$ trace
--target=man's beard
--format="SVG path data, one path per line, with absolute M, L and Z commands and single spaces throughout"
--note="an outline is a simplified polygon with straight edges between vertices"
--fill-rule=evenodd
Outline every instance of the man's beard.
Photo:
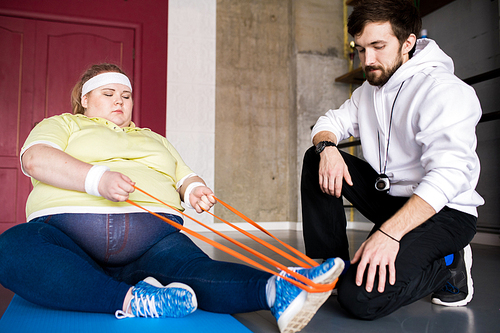
M 365 70 L 366 78 L 368 82 L 372 85 L 377 86 L 383 86 L 392 76 L 403 63 L 403 60 L 401 54 L 399 54 L 392 67 L 388 68 L 387 70 L 381 66 L 366 66 L 364 70 Z M 381 75 L 377 76 L 369 71 L 374 69 L 381 70 Z

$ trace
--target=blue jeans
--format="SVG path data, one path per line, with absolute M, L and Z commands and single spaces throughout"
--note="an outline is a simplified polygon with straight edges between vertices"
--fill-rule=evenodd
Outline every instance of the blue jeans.
M 185 235 L 161 220 L 147 213 L 128 214 L 61 214 L 39 218 L 27 223 L 18 225 L 0 234 L 0 283 L 25 299 L 39 305 L 57 309 L 89 312 L 112 313 L 122 308 L 124 298 L 130 287 L 149 276 L 153 276 L 164 285 L 174 282 L 185 283 L 194 289 L 201 309 L 213 312 L 236 313 L 268 309 L 266 297 L 266 285 L 271 274 L 243 265 L 212 260 Z M 176 216 L 164 214 L 171 219 L 182 224 L 182 219 Z

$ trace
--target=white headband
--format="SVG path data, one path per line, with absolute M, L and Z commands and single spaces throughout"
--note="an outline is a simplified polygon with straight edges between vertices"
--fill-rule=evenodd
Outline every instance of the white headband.
M 83 85 L 82 90 L 82 97 L 89 92 L 95 89 L 110 83 L 115 83 L 122 84 L 128 87 L 132 91 L 131 83 L 127 76 L 123 74 L 115 72 L 107 72 L 95 76 L 90 79 Z

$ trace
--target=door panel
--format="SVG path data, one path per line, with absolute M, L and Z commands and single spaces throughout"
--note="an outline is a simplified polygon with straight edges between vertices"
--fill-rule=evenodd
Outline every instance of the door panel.
M 31 128 L 31 119 L 30 114 L 33 95 L 33 70 L 34 60 L 32 50 L 27 49 L 25 45 L 34 43 L 34 35 L 35 27 L 33 22 L 9 18 L 0 16 L 0 57 L 0 114 L 5 130 L 0 132 L 0 157 L 17 157 L 21 143 L 22 136 L 27 129 Z
M 20 105 L 19 101 L 21 78 L 22 73 L 21 69 L 23 49 L 23 32 L 11 30 L 4 27 L 0 27 L 0 50 L 8 50 L 11 52 L 0 52 L 0 110 L 9 110 L 9 112 L 2 113 L 2 122 L 7 130 L 5 131 L 0 131 L 0 156 L 16 156 L 18 149 L 18 127 L 20 115 Z
M 20 170 L 19 159 L 19 150 L 31 128 L 32 117 L 31 110 L 33 95 L 33 75 L 34 55 L 33 50 L 25 46 L 34 44 L 35 30 L 34 22 L 27 20 L 21 20 L 8 17 L 0 16 L 0 71 L 0 117 L 4 126 L 0 132 L 0 198 L 2 205 L 2 214 L 0 214 L 0 233 L 12 226 L 25 220 L 25 202 L 30 189 L 30 183 L 29 178 L 25 177 Z
M 10 207 L 14 208 L 16 204 L 16 196 L 13 196 L 13 194 L 17 194 L 18 172 L 17 167 L 10 167 L 2 166 L 0 169 L 0 181 L 2 185 L 2 191 L 0 191 L 0 198 L 1 202 L 6 204 L 5 209 L 1 210 L 4 212 L 0 216 L 0 222 L 2 225 L 7 224 L 10 226 L 14 225 L 16 220 L 16 209 L 10 209 Z
M 71 111 L 70 96 L 72 88 L 87 68 L 93 64 L 107 62 L 116 64 L 124 70 L 133 82 L 133 51 L 134 31 L 130 29 L 123 29 L 76 24 L 51 22 L 37 22 L 36 51 L 37 49 L 35 80 L 44 83 L 45 90 L 39 89 L 35 90 L 36 120 Z M 39 113 L 43 111 L 43 115 Z

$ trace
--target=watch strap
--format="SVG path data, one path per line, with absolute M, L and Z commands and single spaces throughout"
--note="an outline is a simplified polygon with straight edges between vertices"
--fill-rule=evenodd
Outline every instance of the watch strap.
M 334 142 L 328 141 L 320 141 L 316 146 L 316 153 L 319 154 L 327 147 L 330 146 L 337 147 L 337 146 Z

